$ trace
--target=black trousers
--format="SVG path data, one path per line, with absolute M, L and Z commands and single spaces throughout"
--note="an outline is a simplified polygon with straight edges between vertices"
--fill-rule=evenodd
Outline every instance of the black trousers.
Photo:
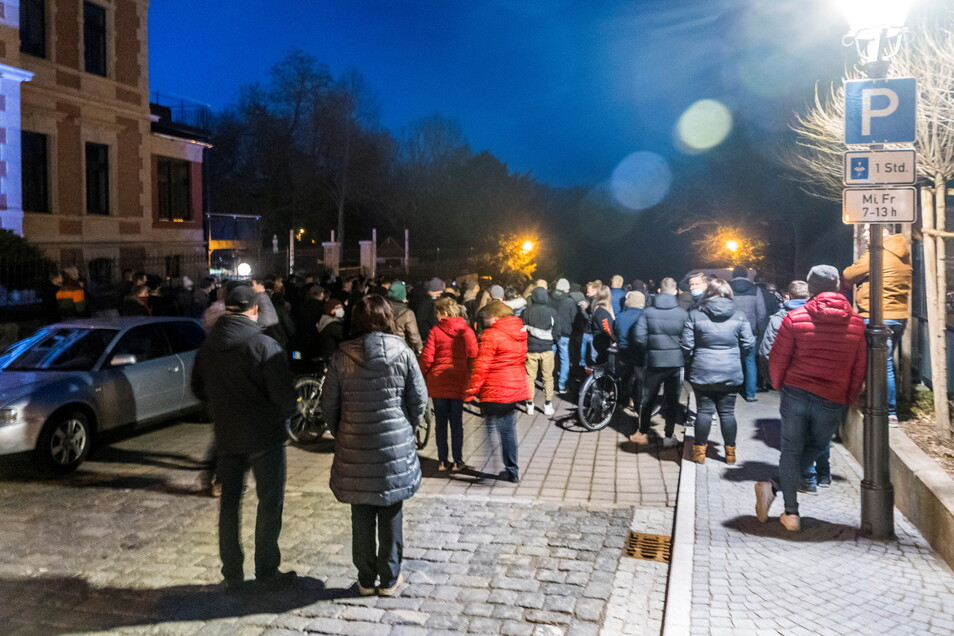
M 647 433 L 651 425 L 652 406 L 661 384 L 663 387 L 663 402 L 662 409 L 665 420 L 665 437 L 672 437 L 680 409 L 679 400 L 682 388 L 681 375 L 682 367 L 649 367 L 646 371 L 644 398 L 640 415 L 640 433 Z
M 222 573 L 226 579 L 242 579 L 244 557 L 241 545 L 240 534 L 242 492 L 247 472 L 251 469 L 255 478 L 258 503 L 255 533 L 255 578 L 266 578 L 277 573 L 281 557 L 278 542 L 282 526 L 282 517 L 286 476 L 286 458 L 284 445 L 279 445 L 256 454 L 220 454 L 218 463 L 222 489 L 220 502 L 219 533 L 220 556 L 223 562 Z
M 390 587 L 395 584 L 400 573 L 403 556 L 403 502 L 398 502 L 389 506 L 378 506 L 366 504 L 352 504 L 352 530 L 353 534 L 352 549 L 353 562 L 358 571 L 358 581 L 361 586 L 367 588 L 375 587 L 375 582 L 379 580 L 380 587 Z

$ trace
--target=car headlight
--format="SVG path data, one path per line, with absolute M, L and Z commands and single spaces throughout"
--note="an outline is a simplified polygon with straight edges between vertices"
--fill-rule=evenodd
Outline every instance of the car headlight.
M 18 409 L 14 408 L 4 408 L 0 410 L 0 425 L 11 424 L 17 421 L 19 414 Z

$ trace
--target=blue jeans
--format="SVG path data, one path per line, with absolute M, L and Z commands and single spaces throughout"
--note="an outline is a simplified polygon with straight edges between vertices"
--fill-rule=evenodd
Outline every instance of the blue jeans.
M 888 360 L 886 372 L 887 378 L 887 405 L 889 413 L 893 414 L 897 414 L 896 383 L 896 372 L 894 362 L 894 358 L 897 346 L 901 339 L 905 330 L 907 321 L 906 319 L 886 319 L 882 321 L 891 331 L 888 342 Z M 865 319 L 865 325 L 869 324 L 869 319 Z
M 509 414 L 500 416 L 490 415 L 486 415 L 486 425 L 492 430 L 496 430 L 500 440 L 501 456 L 505 469 L 509 476 L 514 477 L 519 477 L 519 469 L 517 463 L 518 459 L 515 427 L 516 417 L 516 411 L 512 410 Z
M 583 333 L 582 338 L 580 356 L 580 366 L 585 367 L 589 365 L 593 357 L 592 351 L 593 333 Z
M 743 391 L 743 397 L 747 399 L 752 399 L 756 397 L 758 375 L 756 359 L 756 351 L 754 346 L 742 359 L 743 365 L 744 380 Z
M 439 462 L 446 463 L 448 459 L 448 423 L 450 428 L 451 450 L 454 462 L 462 463 L 463 429 L 462 419 L 463 411 L 463 401 L 459 399 L 439 398 L 433 398 L 436 428 L 435 433 Z
M 403 555 L 403 520 L 402 501 L 388 506 L 378 506 L 367 504 L 352 504 L 352 552 L 353 562 L 358 570 L 358 581 L 362 587 L 373 588 L 377 579 L 382 587 L 392 587 L 400 574 Z
M 284 445 L 279 445 L 261 452 L 252 454 L 220 454 L 218 462 L 218 473 L 222 487 L 219 522 L 219 545 L 223 576 L 227 579 L 242 579 L 244 559 L 240 538 L 241 506 L 242 492 L 247 472 L 251 468 L 255 478 L 258 503 L 255 532 L 255 574 L 258 579 L 273 576 L 278 570 L 281 557 L 278 542 L 281 529 L 286 475 L 286 458 Z
M 570 339 L 567 335 L 559 338 L 557 342 L 555 351 L 559 361 L 559 369 L 557 383 L 557 388 L 560 393 L 565 392 L 570 370 L 570 358 L 569 351 Z
M 831 445 L 830 441 L 822 452 L 816 459 L 814 463 L 803 475 L 803 483 L 810 486 L 817 486 L 820 480 L 831 482 L 831 476 L 830 457 Z
M 802 477 L 826 449 L 839 424 L 843 421 L 846 410 L 846 406 L 831 401 L 804 390 L 786 385 L 781 388 L 781 450 L 778 479 L 773 481 L 776 488 L 782 491 L 786 514 L 798 514 L 797 493 Z

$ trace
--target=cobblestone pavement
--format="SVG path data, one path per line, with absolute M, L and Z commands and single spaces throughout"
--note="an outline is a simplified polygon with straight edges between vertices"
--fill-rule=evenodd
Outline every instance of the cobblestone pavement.
M 766 480 L 777 471 L 780 441 L 777 394 L 761 394 L 758 404 L 739 403 L 738 465 L 731 467 L 724 464 L 719 429 L 710 436 L 709 460 L 696 469 L 696 537 L 691 602 L 679 610 L 671 606 L 666 611 L 691 611 L 691 633 L 740 636 L 759 634 L 809 635 L 882 634 L 953 634 L 954 626 L 954 574 L 902 514 L 896 511 L 896 541 L 872 541 L 859 536 L 861 467 L 840 444 L 832 444 L 833 486 L 814 495 L 798 494 L 803 531 L 794 534 L 782 528 L 777 517 L 783 510 L 780 493 L 764 526 L 754 516 L 754 481 Z
M 518 420 L 522 477 L 520 485 L 488 479 L 478 485 L 474 471 L 453 478 L 437 472 L 433 441 L 422 453 L 425 485 L 405 507 L 405 573 L 410 583 L 398 598 L 359 598 L 353 594 L 349 508 L 334 501 L 327 488 L 333 442 L 325 440 L 304 448 L 289 448 L 289 473 L 282 539 L 283 567 L 297 570 L 302 578 L 293 592 L 229 596 L 220 591 L 216 534 L 217 502 L 193 492 L 198 462 L 210 434 L 210 426 L 184 422 L 104 447 L 75 474 L 61 480 L 43 480 L 32 474 L 22 457 L 0 459 L 0 623 L 3 634 L 54 634 L 88 632 L 186 634 L 328 633 L 333 634 L 659 634 L 668 565 L 624 557 L 622 548 L 629 528 L 669 535 L 678 477 L 677 450 L 655 448 L 638 452 L 614 429 L 588 434 L 570 426 L 565 407 L 554 419 L 523 415 Z M 466 461 L 477 469 L 496 472 L 496 459 L 476 416 L 466 416 Z M 250 490 L 243 510 L 247 568 L 253 542 L 254 496 Z

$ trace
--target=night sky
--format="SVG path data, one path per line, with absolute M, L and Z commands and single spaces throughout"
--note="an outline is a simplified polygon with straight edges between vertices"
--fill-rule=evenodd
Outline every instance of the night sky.
M 489 150 L 515 170 L 555 186 L 602 183 L 631 152 L 652 152 L 673 164 L 687 148 L 673 137 L 679 117 L 697 100 L 709 99 L 725 106 L 734 125 L 743 118 L 769 134 L 785 129 L 793 109 L 810 97 L 815 80 L 835 78 L 849 58 L 839 41 L 847 26 L 829 0 L 400 0 L 290 0 L 279 3 L 263 0 L 158 0 L 150 6 L 150 69 L 152 89 L 183 95 L 219 110 L 235 100 L 240 85 L 267 80 L 269 68 L 295 46 L 328 64 L 335 75 L 350 67 L 363 74 L 380 99 L 382 124 L 396 134 L 410 122 L 436 112 L 459 120 L 474 151 Z

